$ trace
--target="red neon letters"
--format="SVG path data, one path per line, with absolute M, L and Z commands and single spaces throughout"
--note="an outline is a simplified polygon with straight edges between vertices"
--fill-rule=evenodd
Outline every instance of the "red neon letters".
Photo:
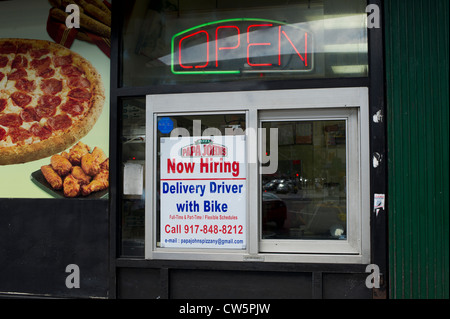
M 312 70 L 309 59 L 308 44 L 309 39 L 307 31 L 288 25 L 277 25 L 273 23 L 248 23 L 241 25 L 226 23 L 226 25 L 210 25 L 202 29 L 192 29 L 189 34 L 184 33 L 180 36 L 174 39 L 175 56 L 176 62 L 175 67 L 177 72 L 190 71 L 220 71 L 248 69 L 260 70 Z
M 218 28 L 217 26 L 215 33 L 216 53 L 216 67 L 218 67 L 218 60 L 219 62 L 218 55 L 218 50 L 230 50 L 237 49 L 240 45 L 240 31 L 238 27 L 236 26 L 219 26 Z M 220 47 L 219 48 L 218 33 L 220 29 L 224 29 L 226 28 L 232 28 L 237 30 L 237 45 L 233 47 Z
M 206 34 L 206 43 L 209 43 L 209 35 L 206 31 L 202 30 L 200 31 L 199 31 L 184 37 L 179 41 L 179 53 L 180 51 L 179 58 L 179 63 L 182 68 L 193 68 L 193 66 L 187 66 L 182 64 L 181 54 L 182 48 L 182 42 L 186 39 L 193 37 L 198 34 L 202 33 Z M 194 67 L 196 68 L 203 68 L 207 66 L 209 62 L 209 45 L 207 45 L 206 48 L 206 64 L 197 66 Z
M 257 25 L 252 25 L 248 26 L 247 31 L 247 64 L 251 66 L 270 66 L 273 64 L 269 63 L 251 63 L 250 60 L 250 47 L 255 46 L 271 46 L 271 43 L 251 43 L 250 40 L 250 30 L 251 28 L 264 27 L 271 27 L 274 25 L 270 24 L 255 24 Z M 282 26 L 277 27 L 280 29 L 281 27 Z

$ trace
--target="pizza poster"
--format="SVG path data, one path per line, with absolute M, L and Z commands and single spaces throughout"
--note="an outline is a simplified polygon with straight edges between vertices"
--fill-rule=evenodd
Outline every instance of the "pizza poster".
M 82 8 L 82 19 L 96 19 L 100 28 L 93 30 L 83 28 L 84 20 L 78 28 L 68 27 L 66 20 L 71 11 L 66 11 L 67 1 L 28 0 L 0 1 L 0 198 L 107 198 L 109 186 L 109 87 L 110 62 L 108 47 L 98 43 L 109 43 L 111 9 L 104 5 L 92 5 L 97 1 L 89 1 L 91 10 L 100 13 L 101 21 Z
M 162 138 L 160 144 L 160 233 L 160 247 L 188 249 L 194 248 L 235 249 L 245 249 L 246 245 L 247 191 L 247 175 L 245 153 L 245 136 L 217 136 L 213 137 L 196 137 Z

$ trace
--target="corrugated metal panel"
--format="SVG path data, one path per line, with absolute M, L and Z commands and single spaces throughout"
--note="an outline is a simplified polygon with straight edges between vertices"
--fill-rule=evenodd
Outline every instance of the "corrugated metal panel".
M 387 103 L 388 112 L 389 204 L 389 240 L 390 298 L 449 298 L 449 123 L 449 0 L 444 0 L 385 0 Z

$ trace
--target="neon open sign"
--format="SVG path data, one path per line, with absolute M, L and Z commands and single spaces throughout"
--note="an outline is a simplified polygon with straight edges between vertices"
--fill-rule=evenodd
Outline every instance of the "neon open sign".
M 200 25 L 175 34 L 172 38 L 171 69 L 174 74 L 225 74 L 283 72 L 308 72 L 313 70 L 313 43 L 312 34 L 306 30 L 294 25 L 289 25 L 278 21 L 262 19 L 246 19 L 242 18 L 217 21 Z

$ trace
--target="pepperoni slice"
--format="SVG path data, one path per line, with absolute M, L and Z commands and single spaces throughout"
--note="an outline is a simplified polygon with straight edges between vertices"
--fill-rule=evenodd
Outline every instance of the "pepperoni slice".
M 33 46 L 29 43 L 21 43 L 18 45 L 17 52 L 19 54 L 24 54 L 28 52 L 32 47 Z
M 71 65 L 65 65 L 67 66 L 62 66 L 61 71 L 62 74 L 68 76 L 79 76 L 83 74 L 84 74 L 84 72 L 76 67 Z
M 10 74 L 9 73 L 8 80 L 17 80 L 23 78 L 27 76 L 27 73 L 25 69 L 24 68 L 20 68 L 18 69 Z
M 58 67 L 72 64 L 72 57 L 71 55 L 67 55 L 65 56 L 56 56 L 53 58 L 53 62 L 56 67 Z
M 27 130 L 20 127 L 13 127 L 15 128 L 11 128 L 8 133 L 14 143 L 21 142 L 31 137 L 32 136 L 30 132 Z
M 11 66 L 12 69 L 26 68 L 28 66 L 28 62 L 27 58 L 21 55 L 17 55 L 14 59 Z
M 76 89 L 72 89 L 68 94 L 69 97 L 80 100 L 89 100 L 91 97 L 91 93 L 85 89 L 79 88 L 74 88 Z
M 23 78 L 16 81 L 15 88 L 21 91 L 32 92 L 36 88 L 35 84 L 33 80 L 28 80 Z
M 47 80 L 43 80 L 40 86 L 40 87 L 45 94 L 50 94 L 54 95 L 62 91 L 62 82 L 61 80 L 53 79 L 45 79 Z
M 61 114 L 54 117 L 49 118 L 47 122 L 51 129 L 54 130 L 63 130 L 68 128 L 72 125 L 72 121 L 67 114 Z
M 45 105 L 49 106 L 56 107 L 60 105 L 62 101 L 60 97 L 51 95 L 44 95 L 39 98 L 38 105 L 47 106 Z
M 47 49 L 35 49 L 30 52 L 30 55 L 34 58 L 38 59 L 47 54 L 51 52 Z
M 28 122 L 39 121 L 39 117 L 37 115 L 36 110 L 32 107 L 28 107 L 21 111 L 20 115 L 21 119 L 25 122 Z
M 18 127 L 22 125 L 23 123 L 23 122 L 19 115 L 10 113 L 8 114 L 0 115 L 0 125 L 8 127 Z
M 8 63 L 9 61 L 8 57 L 4 56 L 0 56 L 0 68 L 1 68 L 5 67 Z
M 6 136 L 6 131 L 4 129 L 0 127 L 0 141 L 2 141 Z
M 57 113 L 56 112 L 57 107 L 52 105 L 38 105 L 36 108 L 36 113 L 39 120 L 43 118 L 48 118 L 53 116 Z
M 1 46 L 0 44 L 0 54 L 7 54 L 16 53 L 17 49 L 16 45 L 13 43 L 9 41 L 6 41 L 8 42 L 4 42 Z
M 7 100 L 5 99 L 0 99 L 0 112 L 1 112 L 5 109 L 7 104 Z
M 49 128 L 41 126 L 39 123 L 34 123 L 30 128 L 30 132 L 35 136 L 40 138 L 40 140 L 44 140 L 49 138 L 52 134 L 51 130 Z
M 11 98 L 15 104 L 16 105 L 20 107 L 24 107 L 30 103 L 32 99 L 32 97 L 25 93 L 21 92 L 15 92 L 11 94 Z
M 84 108 L 81 102 L 77 100 L 71 99 L 69 97 L 69 100 L 61 106 L 61 110 L 73 116 L 77 116 L 83 113 L 84 109 Z
M 68 84 L 69 87 L 74 88 L 89 88 L 91 84 L 89 80 L 83 77 L 69 77 Z
M 2 81 L 2 80 L 5 76 L 1 71 L 0 73 L 0 81 Z
M 40 71 L 49 68 L 51 64 L 51 60 L 50 57 L 45 57 L 47 58 L 39 59 L 35 59 L 31 61 L 30 65 L 31 67 L 39 72 Z
M 43 69 L 38 72 L 38 76 L 42 77 L 43 78 L 48 79 L 53 77 L 55 73 L 55 70 L 49 67 L 50 68 Z

